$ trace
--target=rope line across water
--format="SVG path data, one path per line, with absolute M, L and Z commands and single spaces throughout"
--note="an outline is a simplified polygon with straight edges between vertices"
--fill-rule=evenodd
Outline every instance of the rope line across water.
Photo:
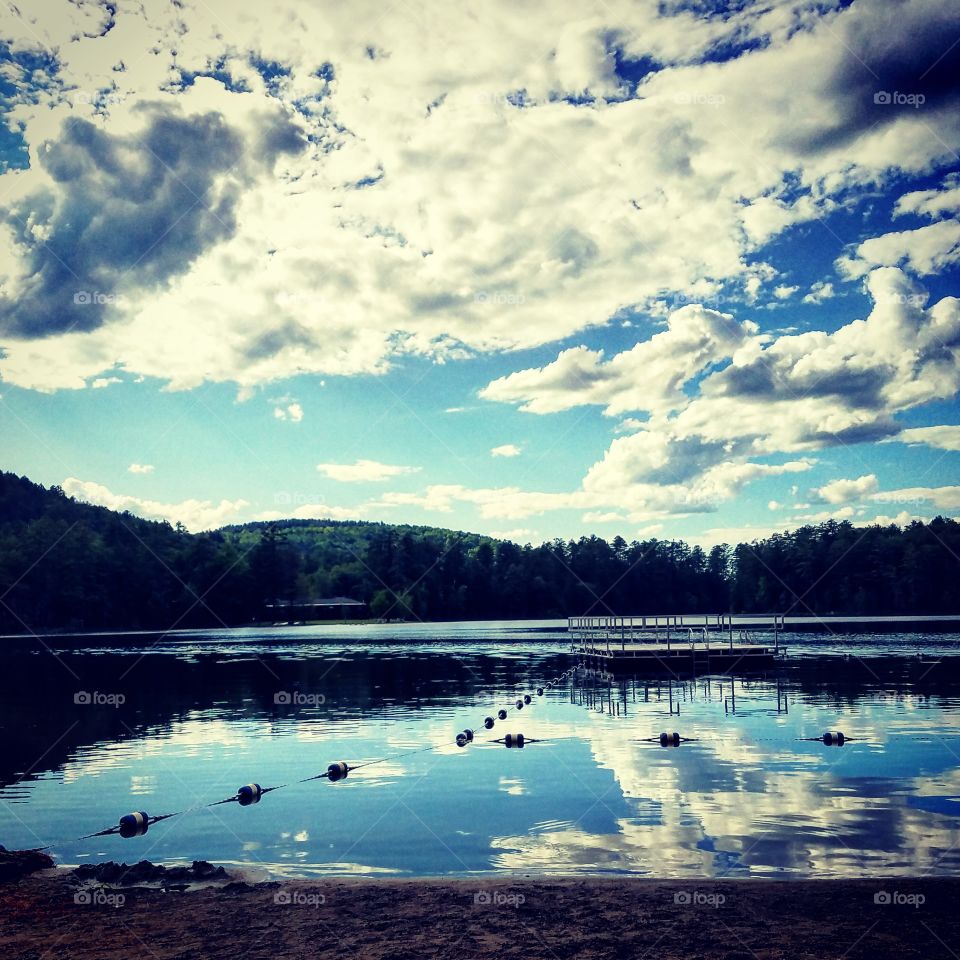
M 323 779 L 336 782 L 347 777 L 350 772 L 378 764 L 436 750 L 445 744 L 438 744 L 349 765 L 345 760 L 331 763 L 326 771 L 288 784 L 281 784 L 265 788 L 256 783 L 247 784 L 239 788 L 235 795 L 216 801 L 194 805 L 183 810 L 152 817 L 143 811 L 136 811 L 122 816 L 116 825 L 72 840 L 59 841 L 33 849 L 44 850 L 69 843 L 118 834 L 126 838 L 143 836 L 153 824 L 188 813 L 230 803 L 237 803 L 243 806 L 259 803 L 264 795 L 291 786 Z M 502 738 L 485 742 L 522 747 L 526 743 L 543 742 L 532 738 L 525 738 L 523 734 L 509 734 Z M 579 668 L 571 668 L 536 689 L 536 697 L 542 697 L 545 692 L 564 681 Z M 456 737 L 457 746 L 464 746 L 475 739 L 473 729 L 467 729 Z M 514 703 L 518 710 L 535 702 L 534 695 L 524 694 Z M 488 730 L 496 723 L 492 717 L 486 717 L 483 723 Z M 506 711 L 502 709 L 497 713 L 500 719 L 506 719 Z

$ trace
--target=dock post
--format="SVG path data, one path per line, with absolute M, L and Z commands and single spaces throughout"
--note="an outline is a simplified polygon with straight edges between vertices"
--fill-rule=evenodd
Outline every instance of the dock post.
M 774 621 L 775 643 L 775 652 L 779 653 L 779 615 L 774 614 Z
M 733 646 L 733 633 L 732 612 L 727 615 L 728 619 L 728 636 L 730 649 L 732 650 Z

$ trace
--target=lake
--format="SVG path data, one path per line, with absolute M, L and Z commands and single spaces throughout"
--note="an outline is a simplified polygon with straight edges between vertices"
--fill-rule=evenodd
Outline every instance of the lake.
M 960 875 L 960 700 L 960 634 L 785 635 L 790 659 L 775 673 L 761 677 L 702 677 L 682 682 L 607 677 L 583 671 L 537 698 L 535 687 L 574 665 L 563 624 L 530 622 L 275 628 L 2 640 L 0 644 L 0 843 L 11 849 L 51 845 L 58 862 L 211 860 L 277 875 L 631 874 L 663 877 L 846 877 L 864 874 Z M 76 839 L 108 827 L 133 809 L 154 815 L 188 811 L 152 825 L 144 837 Z M 278 788 L 255 804 L 207 806 L 251 782 Z M 362 765 L 341 782 L 300 782 L 340 760 Z M 489 740 L 520 732 L 531 742 L 516 750 Z M 661 747 L 657 735 L 676 730 L 687 740 L 678 747 Z M 818 739 L 828 729 L 845 732 L 844 746 L 828 746 Z M 476 730 L 474 742 L 460 749 L 454 737 L 467 726 Z M 484 731 L 481 720 L 506 708 L 509 718 Z M 518 711 L 513 704 L 526 692 L 534 702 Z

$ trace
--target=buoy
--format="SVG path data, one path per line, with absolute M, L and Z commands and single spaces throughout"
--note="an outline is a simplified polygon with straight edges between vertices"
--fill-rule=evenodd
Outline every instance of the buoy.
M 119 821 L 119 829 L 120 835 L 124 838 L 129 838 L 143 835 L 147 832 L 149 825 L 149 817 L 147 813 L 142 811 L 138 811 L 122 816 Z
M 460 747 L 465 747 L 468 741 L 466 737 L 462 732 L 456 736 L 456 744 Z
M 828 731 L 823 734 L 822 741 L 825 745 L 832 745 L 843 746 L 845 742 L 845 737 L 843 733 L 839 731 Z
M 328 778 L 331 782 L 335 782 L 347 777 L 350 770 L 349 764 L 343 761 L 333 763 L 328 766 Z
M 540 687 L 536 689 L 537 696 L 543 696 L 544 694 L 544 687 Z
M 469 729 L 464 729 L 462 734 L 468 742 L 472 742 L 474 735 L 473 730 Z
M 548 682 L 546 685 L 546 689 L 552 689 L 553 685 L 553 683 L 552 682 Z
M 523 700 L 519 699 L 516 702 L 516 709 L 518 710 L 522 710 L 523 706 Z
M 486 729 L 490 729 L 494 726 L 495 722 L 493 717 L 488 716 L 484 720 L 484 725 Z
M 530 704 L 532 699 L 530 695 L 526 693 L 523 697 L 523 700 L 525 704 Z
M 507 718 L 507 711 L 504 709 L 500 709 L 498 712 L 498 719 L 503 720 Z
M 664 747 L 673 746 L 679 746 L 681 741 L 680 733 L 676 732 L 669 733 L 665 731 L 660 733 L 659 738 L 660 745 Z
M 262 797 L 263 791 L 260 785 L 256 783 L 252 783 L 240 787 L 237 792 L 237 798 L 239 803 L 244 806 L 258 803 Z
M 506 734 L 504 741 L 505 745 L 509 748 L 517 747 L 518 748 L 523 748 L 525 740 L 523 733 L 517 734 Z

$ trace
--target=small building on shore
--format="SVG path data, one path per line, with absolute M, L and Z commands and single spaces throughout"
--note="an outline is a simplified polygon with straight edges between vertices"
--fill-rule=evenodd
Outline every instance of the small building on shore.
M 368 610 L 365 602 L 346 597 L 338 596 L 337 597 L 314 600 L 301 599 L 289 600 L 279 600 L 266 604 L 267 618 L 277 622 L 329 620 L 360 620 L 368 617 Z

